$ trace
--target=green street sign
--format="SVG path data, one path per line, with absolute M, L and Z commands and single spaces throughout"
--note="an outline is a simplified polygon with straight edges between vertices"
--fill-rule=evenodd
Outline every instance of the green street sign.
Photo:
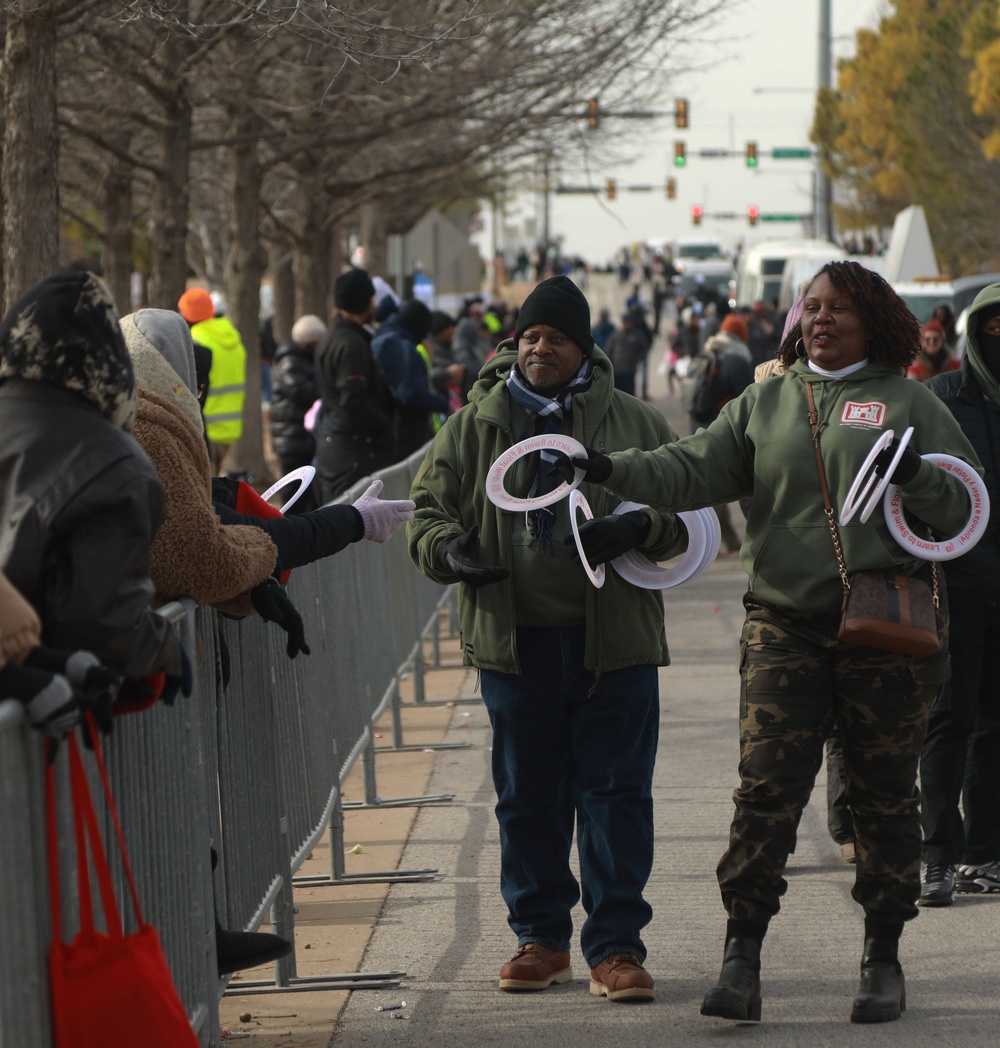
M 760 221 L 765 222 L 797 222 L 802 221 L 810 216 L 799 214 L 765 213 L 759 216 Z
M 812 157 L 812 151 L 808 148 L 774 148 L 771 155 L 773 159 L 808 158 Z

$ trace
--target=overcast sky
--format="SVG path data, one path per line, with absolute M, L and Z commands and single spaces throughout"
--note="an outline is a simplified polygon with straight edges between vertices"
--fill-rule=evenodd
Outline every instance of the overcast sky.
M 720 41 L 691 51 L 696 64 L 707 67 L 675 79 L 663 108 L 671 109 L 673 97 L 687 97 L 690 107 L 690 130 L 677 133 L 669 120 L 650 133 L 640 161 L 592 170 L 592 181 L 581 171 L 563 172 L 565 183 L 605 185 L 605 178 L 614 177 L 620 187 L 616 199 L 553 195 L 551 232 L 564 235 L 564 250 L 600 263 L 622 245 L 648 237 L 665 238 L 702 234 L 719 238 L 728 246 L 772 236 L 801 236 L 798 223 L 760 223 L 750 230 L 745 215 L 747 205 L 756 205 L 765 213 L 801 213 L 811 211 L 812 174 L 809 160 L 773 160 L 769 153 L 775 147 L 807 147 L 818 72 L 819 0 L 740 0 L 713 34 Z M 887 6 L 885 0 L 833 0 L 834 59 L 853 55 L 855 29 L 875 26 Z M 538 215 L 540 203 L 527 196 L 512 207 L 506 222 L 522 229 Z M 689 207 L 698 202 L 707 212 L 736 211 L 741 218 L 725 220 L 706 217 L 699 228 L 692 227 Z M 679 137 L 687 142 L 688 162 L 682 170 L 673 166 L 673 141 Z M 757 141 L 760 160 L 756 172 L 746 168 L 743 155 L 747 140 Z M 739 157 L 700 158 L 699 149 L 737 149 Z M 677 178 L 677 199 L 668 202 L 663 188 L 667 175 Z M 655 186 L 652 192 L 631 192 L 621 187 L 631 184 Z

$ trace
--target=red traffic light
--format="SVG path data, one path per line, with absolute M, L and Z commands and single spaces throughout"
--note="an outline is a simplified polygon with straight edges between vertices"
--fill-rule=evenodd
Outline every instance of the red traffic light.
M 747 217 L 750 226 L 754 226 L 757 224 L 760 214 L 759 208 L 755 205 L 749 205 L 746 210 Z
M 693 224 L 696 225 L 700 225 L 703 217 L 703 207 L 699 204 L 695 204 L 691 206 L 690 212 Z

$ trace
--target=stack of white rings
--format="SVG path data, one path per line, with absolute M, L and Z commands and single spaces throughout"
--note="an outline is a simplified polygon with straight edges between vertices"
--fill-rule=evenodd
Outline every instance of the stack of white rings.
M 568 496 L 572 529 L 582 565 L 590 581 L 600 589 L 607 578 L 604 564 L 592 570 L 585 556 L 579 534 L 578 511 L 586 519 L 593 519 L 593 513 L 585 497 L 577 490 L 585 475 L 583 470 L 577 469 L 572 483 L 562 483 L 552 491 L 536 498 L 521 498 L 510 495 L 502 484 L 506 473 L 525 455 L 546 450 L 557 450 L 572 458 L 586 456 L 586 448 L 572 437 L 544 434 L 519 442 L 496 459 L 487 476 L 487 497 L 499 508 L 523 512 L 551 505 Z M 610 563 L 618 575 L 635 586 L 646 589 L 666 589 L 694 579 L 708 568 L 717 557 L 721 543 L 721 528 L 714 509 L 706 508 L 679 514 L 688 532 L 688 549 L 673 567 L 661 567 L 633 549 Z M 637 503 L 623 502 L 613 512 L 618 514 L 645 507 Z
M 885 430 L 872 448 L 855 477 L 841 511 L 840 525 L 848 525 L 860 508 L 859 521 L 866 524 L 881 498 L 886 524 L 894 540 L 914 558 L 931 561 L 947 561 L 961 556 L 973 548 L 983 536 L 991 511 L 988 490 L 977 472 L 961 459 L 946 454 L 927 454 L 920 457 L 935 463 L 958 479 L 966 489 L 970 502 L 970 514 L 961 531 L 952 538 L 940 541 L 925 538 L 914 533 L 905 520 L 902 494 L 897 486 L 890 486 L 890 478 L 913 434 L 913 426 L 904 432 L 889 466 L 880 478 L 873 468 L 879 452 L 890 446 L 894 435 L 891 429 Z M 867 495 L 868 499 L 862 509 L 861 502 Z

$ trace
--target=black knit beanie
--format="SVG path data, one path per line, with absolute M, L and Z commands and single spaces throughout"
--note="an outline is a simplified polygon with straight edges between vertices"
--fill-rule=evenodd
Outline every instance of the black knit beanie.
M 351 268 L 337 277 L 334 286 L 334 300 L 336 307 L 347 313 L 358 315 L 365 313 L 375 293 L 375 287 L 367 272 L 359 268 Z
M 563 274 L 541 281 L 525 299 L 518 314 L 515 335 L 515 344 L 519 341 L 525 330 L 535 324 L 546 324 L 556 329 L 569 338 L 587 355 L 591 352 L 594 344 L 591 332 L 591 320 L 589 303 L 575 283 Z
M 432 314 L 428 306 L 418 299 L 410 299 L 403 302 L 399 308 L 400 318 L 404 325 L 418 342 L 422 341 L 427 335 L 431 329 Z

